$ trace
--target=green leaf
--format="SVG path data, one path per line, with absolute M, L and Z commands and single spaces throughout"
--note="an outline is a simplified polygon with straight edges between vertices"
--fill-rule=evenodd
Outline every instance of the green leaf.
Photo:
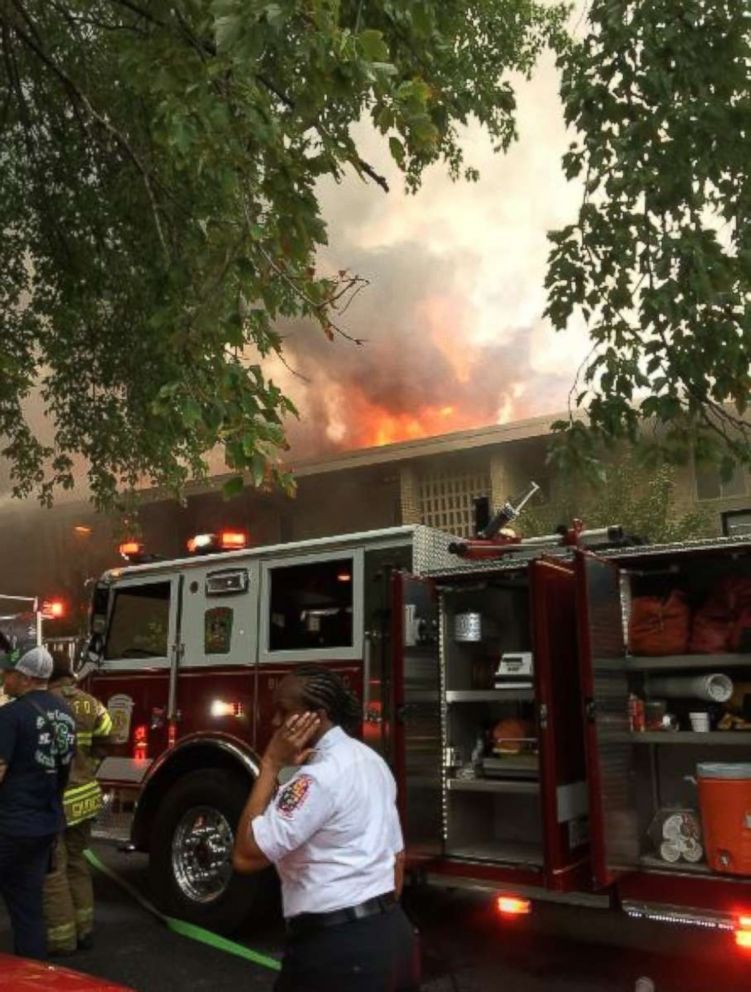
M 226 51 L 232 47 L 238 39 L 242 30 L 242 19 L 238 16 L 227 16 L 216 19 L 214 26 L 214 31 L 217 47 L 220 52 Z
M 392 157 L 400 167 L 403 165 L 405 157 L 405 151 L 404 146 L 400 139 L 394 136 L 389 138 L 389 146 Z
M 360 32 L 357 38 L 359 46 L 364 58 L 370 62 L 375 63 L 383 63 L 387 62 L 389 53 L 381 31 L 372 29 L 367 29 Z

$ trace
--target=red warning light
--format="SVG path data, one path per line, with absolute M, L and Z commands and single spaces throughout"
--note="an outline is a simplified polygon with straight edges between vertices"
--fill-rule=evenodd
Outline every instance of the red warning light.
M 65 603 L 61 600 L 50 600 L 42 602 L 41 612 L 44 619 L 48 619 L 50 620 L 62 618 L 65 614 Z
M 148 728 L 146 724 L 142 724 L 135 727 L 133 737 L 133 758 L 137 761 L 143 761 L 148 759 Z

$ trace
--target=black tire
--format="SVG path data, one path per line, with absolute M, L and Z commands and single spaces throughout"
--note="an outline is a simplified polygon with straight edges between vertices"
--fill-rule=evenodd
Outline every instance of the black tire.
M 221 877 L 222 870 L 212 872 L 211 890 L 201 897 L 194 893 L 190 879 L 181 881 L 177 878 L 173 850 L 185 851 L 185 845 L 178 842 L 186 824 L 193 821 L 196 810 L 205 809 L 223 832 L 221 836 L 226 837 L 225 823 L 230 827 L 232 841 L 248 792 L 248 785 L 240 776 L 221 769 L 203 769 L 185 775 L 168 792 L 158 808 L 152 832 L 149 861 L 149 878 L 152 897 L 157 907 L 167 914 L 216 932 L 227 934 L 233 932 L 246 920 L 276 912 L 278 908 L 276 875 L 272 868 L 247 877 L 233 872 L 226 883 Z M 200 856 L 188 855 L 192 865 L 200 859 Z M 181 866 L 186 863 L 186 856 L 176 855 Z M 221 859 L 226 871 L 231 867 L 231 847 L 230 843 L 230 864 L 226 867 L 226 859 Z

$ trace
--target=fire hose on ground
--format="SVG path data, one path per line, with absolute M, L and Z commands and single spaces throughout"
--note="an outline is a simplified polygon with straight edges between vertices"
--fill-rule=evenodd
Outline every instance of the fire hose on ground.
M 85 856 L 90 865 L 115 883 L 149 913 L 164 923 L 167 928 L 180 935 L 212 947 L 218 950 L 238 956 L 267 969 L 277 972 L 281 970 L 281 962 L 268 955 L 258 952 L 203 928 L 167 915 L 159 910 L 133 886 L 115 871 L 99 859 L 97 855 L 90 850 L 85 850 Z

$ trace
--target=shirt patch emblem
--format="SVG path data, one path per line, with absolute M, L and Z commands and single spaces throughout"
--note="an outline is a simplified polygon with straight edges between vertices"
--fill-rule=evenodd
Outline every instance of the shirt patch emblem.
M 277 809 L 282 816 L 289 818 L 298 809 L 303 805 L 309 793 L 313 779 L 309 776 L 304 774 L 299 776 L 283 789 L 277 801 Z

